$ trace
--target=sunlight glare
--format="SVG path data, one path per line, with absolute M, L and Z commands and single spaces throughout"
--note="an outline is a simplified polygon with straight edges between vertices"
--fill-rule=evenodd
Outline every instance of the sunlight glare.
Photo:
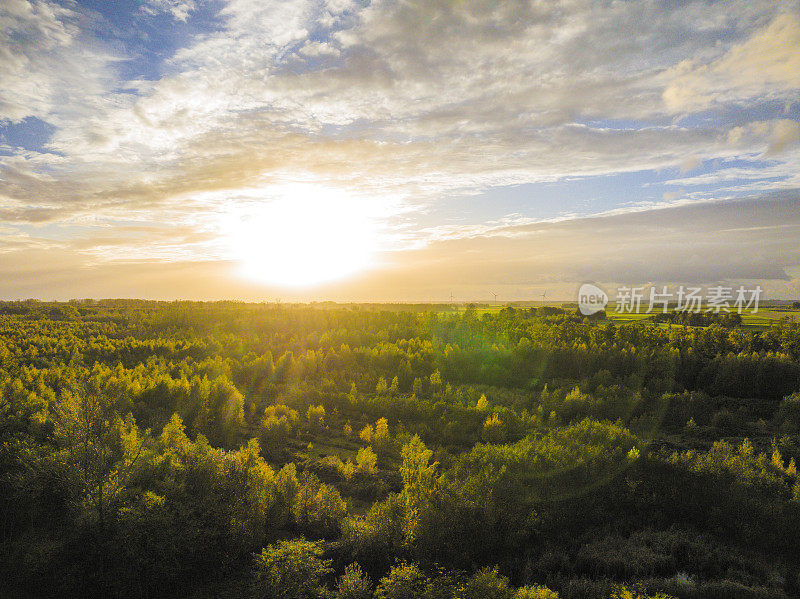
M 270 189 L 270 199 L 240 208 L 229 221 L 227 229 L 234 256 L 240 263 L 242 276 L 257 282 L 288 287 L 304 287 L 342 279 L 365 270 L 371 265 L 377 245 L 377 220 L 368 212 L 365 199 L 357 199 L 340 190 L 311 183 L 297 183 Z

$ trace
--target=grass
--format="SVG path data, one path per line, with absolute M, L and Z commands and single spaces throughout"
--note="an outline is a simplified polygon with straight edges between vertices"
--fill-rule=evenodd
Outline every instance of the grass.
M 324 435 L 316 435 L 310 443 L 310 447 L 307 448 L 308 456 L 314 459 L 319 459 L 331 455 L 337 456 L 344 461 L 349 459 L 354 461 L 359 447 L 356 443 L 345 443 L 338 439 L 324 439 Z
M 768 327 L 783 319 L 787 319 L 796 323 L 800 323 L 800 310 L 796 309 L 769 308 L 765 309 L 760 309 L 757 313 L 753 314 L 748 312 L 742 313 L 743 321 L 743 326 L 754 327 Z
M 613 310 L 609 310 L 606 315 L 607 319 L 616 322 L 621 322 L 625 323 L 646 320 L 654 315 L 651 313 L 618 313 Z

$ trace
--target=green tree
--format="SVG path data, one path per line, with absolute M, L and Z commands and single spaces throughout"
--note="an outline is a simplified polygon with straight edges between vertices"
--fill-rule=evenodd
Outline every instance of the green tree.
M 782 431 L 788 433 L 797 433 L 800 429 L 800 391 L 784 398 L 781 402 L 775 416 L 775 420 L 779 423 Z
M 366 443 L 371 444 L 373 439 L 374 434 L 374 430 L 372 426 L 368 424 L 360 431 L 359 435 L 360 439 Z
M 388 422 L 386 418 L 380 418 L 375 425 L 373 440 L 373 445 L 378 452 L 381 452 L 386 450 L 391 440 L 388 426 Z
M 208 395 L 204 400 L 200 410 L 199 428 L 208 438 L 211 443 L 216 446 L 223 445 L 229 447 L 235 445 L 245 425 L 244 414 L 244 402 L 243 397 L 234 384 L 225 377 L 218 377 L 211 386 Z
M 424 494 L 428 494 L 433 488 L 435 481 L 435 472 L 439 462 L 430 463 L 433 452 L 427 448 L 418 435 L 414 435 L 403 447 L 401 451 L 402 464 L 400 468 L 400 472 L 404 485 L 404 492 L 416 498 Z
M 558 592 L 552 590 L 545 586 L 535 585 L 531 586 L 525 586 L 518 588 L 514 595 L 514 599 L 559 599 L 559 595 Z
M 301 539 L 293 539 L 279 542 L 262 549 L 261 553 L 255 555 L 252 589 L 252 596 L 258 599 L 314 599 L 321 593 L 323 580 L 332 573 L 331 560 L 322 559 L 323 552 L 319 544 Z
M 382 375 L 378 380 L 376 387 L 376 394 L 380 396 L 386 395 L 388 392 L 388 385 L 386 380 Z
M 372 586 L 372 582 L 368 576 L 364 574 L 360 567 L 356 562 L 347 566 L 343 575 L 339 578 L 335 597 L 338 599 L 371 599 L 373 595 Z
M 274 455 L 283 450 L 289 440 L 296 432 L 299 422 L 299 417 L 297 412 L 284 405 L 275 405 L 266 408 L 264 417 L 259 427 L 259 436 L 262 445 L 267 452 Z
M 324 406 L 320 405 L 309 406 L 306 415 L 310 427 L 315 430 L 320 430 L 324 428 L 326 412 Z
M 471 576 L 463 586 L 457 595 L 457 599 L 514 599 L 514 594 L 510 586 L 507 578 L 499 575 L 496 568 L 483 568 Z
M 314 498 L 312 515 L 314 527 L 320 532 L 327 535 L 333 535 L 338 533 L 340 523 L 345 517 L 347 513 L 347 505 L 336 488 L 330 485 L 321 484 Z
M 82 391 L 78 393 L 64 392 L 55 414 L 55 432 L 64 457 L 78 485 L 78 496 L 91 507 L 101 527 L 104 528 L 112 510 L 116 507 L 119 496 L 133 473 L 133 469 L 141 454 L 145 443 L 145 436 L 141 435 L 131 415 L 124 421 L 118 416 L 113 402 L 106 396 L 98 393 Z
M 414 564 L 400 564 L 392 568 L 387 576 L 381 578 L 375 592 L 375 599 L 419 599 L 425 596 L 426 590 L 428 586 L 428 577 Z
M 404 542 L 408 545 L 413 544 L 418 535 L 422 513 L 426 509 L 435 490 L 437 481 L 435 473 L 439 462 L 430 463 L 433 452 L 427 448 L 416 434 L 401 450 L 402 464 L 400 468 L 401 476 L 404 486 L 400 499 L 404 508 Z
M 492 415 L 486 418 L 483 425 L 482 438 L 489 443 L 502 443 L 506 437 L 506 427 L 499 417 L 498 413 L 493 413 Z
M 430 384 L 434 391 L 438 393 L 442 389 L 443 383 L 442 377 L 440 371 L 437 369 L 431 374 L 430 379 Z

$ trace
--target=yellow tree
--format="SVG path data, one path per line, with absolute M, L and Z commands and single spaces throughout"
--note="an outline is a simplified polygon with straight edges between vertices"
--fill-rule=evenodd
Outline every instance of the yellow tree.
M 376 423 L 373 438 L 373 445 L 378 452 L 384 451 L 387 447 L 391 439 L 388 427 L 388 422 L 386 418 L 380 418 Z
M 376 472 L 377 458 L 371 447 L 359 449 L 356 457 L 357 471 L 365 474 L 372 474 Z

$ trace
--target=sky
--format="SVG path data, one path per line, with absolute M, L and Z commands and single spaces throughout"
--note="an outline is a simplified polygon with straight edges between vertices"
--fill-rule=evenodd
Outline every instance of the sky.
M 800 300 L 800 6 L 796 0 L 714 2 L 451 0 L 403 1 L 369 0 L 186 0 L 104 1 L 3 0 L 0 4 L 0 299 L 132 297 L 163 299 L 402 301 L 484 300 L 573 299 L 580 284 L 591 280 L 609 290 L 622 285 L 761 285 L 767 298 Z

